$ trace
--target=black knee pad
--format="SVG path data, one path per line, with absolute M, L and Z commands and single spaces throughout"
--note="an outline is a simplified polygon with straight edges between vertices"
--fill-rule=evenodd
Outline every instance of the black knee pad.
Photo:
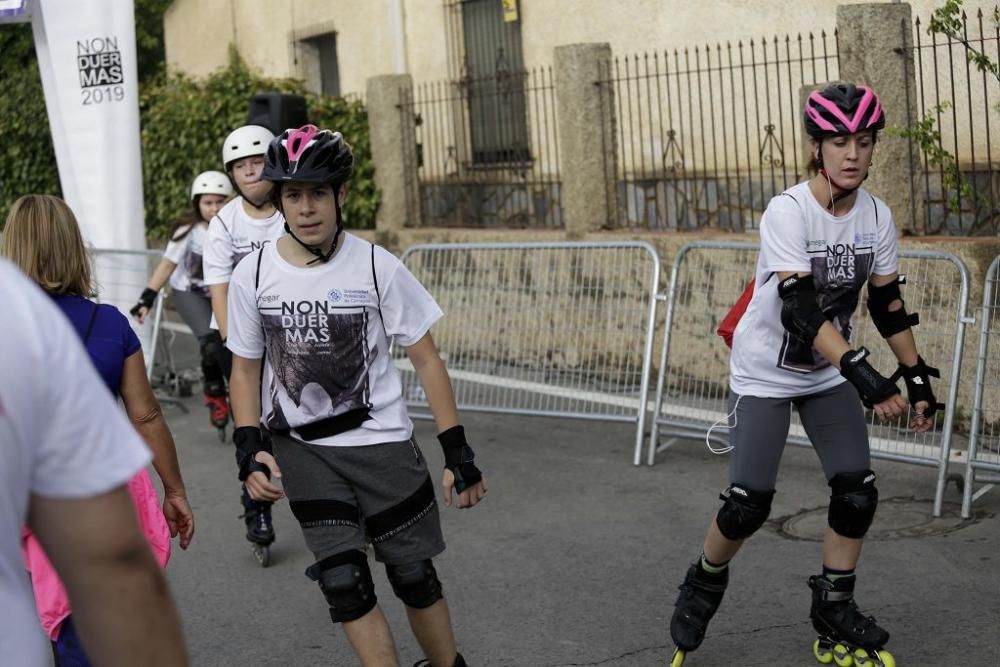
M 353 550 L 333 555 L 318 562 L 306 569 L 306 576 L 318 583 L 329 605 L 331 620 L 335 623 L 347 622 L 359 619 L 374 608 L 377 602 L 370 569 L 365 554 L 359 551 Z
M 441 584 L 437 577 L 435 569 L 430 559 L 399 565 L 386 564 L 387 576 L 397 597 L 407 606 L 418 609 L 427 608 L 443 597 Z
M 772 501 L 775 491 L 771 490 L 766 492 L 756 491 L 737 484 L 731 484 L 719 498 L 725 502 L 717 515 L 717 523 L 720 530 L 727 539 L 738 540 L 748 538 L 761 527 L 769 516 Z
M 872 469 L 856 472 L 838 473 L 828 482 L 832 490 L 828 514 L 828 524 L 837 534 L 849 538 L 860 539 L 866 534 L 873 520 L 878 502 L 878 493 L 875 486 L 876 476 Z

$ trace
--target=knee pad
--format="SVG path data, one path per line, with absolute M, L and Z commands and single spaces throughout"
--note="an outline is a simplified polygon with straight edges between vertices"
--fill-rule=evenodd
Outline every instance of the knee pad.
M 830 480 L 829 484 L 832 490 L 828 514 L 828 524 L 837 534 L 848 538 L 861 539 L 867 532 L 874 517 L 878 501 L 878 493 L 875 486 L 876 476 L 871 469 L 857 472 L 838 473 Z
M 203 358 L 210 358 L 216 361 L 223 352 L 224 346 L 221 336 L 218 331 L 213 330 L 202 338 L 200 348 L 200 352 Z
M 370 569 L 365 555 L 361 551 L 353 550 L 331 556 L 316 563 L 306 570 L 306 576 L 318 583 L 328 603 L 331 620 L 335 623 L 347 622 L 359 619 L 374 608 L 377 602 Z
M 721 532 L 727 539 L 738 540 L 748 538 L 761 527 L 769 516 L 772 501 L 775 491 L 759 492 L 737 484 L 731 484 L 719 498 L 725 502 L 717 515 L 717 523 Z
M 441 584 L 436 575 L 431 559 L 399 565 L 386 564 L 386 572 L 395 594 L 405 605 L 412 608 L 421 609 L 429 607 L 443 597 Z

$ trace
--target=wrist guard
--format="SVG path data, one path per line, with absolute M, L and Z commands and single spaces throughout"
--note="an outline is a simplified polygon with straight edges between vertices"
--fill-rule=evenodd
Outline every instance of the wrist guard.
M 850 350 L 843 355 L 840 361 L 841 373 L 857 390 L 865 407 L 870 408 L 892 396 L 900 393 L 894 379 L 884 377 L 869 364 L 866 359 L 870 353 L 866 348 L 862 347 L 857 350 Z
M 147 287 L 143 291 L 137 303 L 129 311 L 132 316 L 137 316 L 142 308 L 146 308 L 147 310 L 151 310 L 159 293 L 157 291 Z
M 927 366 L 923 358 L 918 356 L 918 362 L 914 367 L 908 367 L 901 363 L 892 377 L 893 381 L 901 376 L 905 380 L 907 391 L 907 397 L 912 408 L 916 411 L 916 403 L 923 401 L 927 402 L 928 406 L 922 414 L 927 418 L 932 418 L 937 410 L 942 410 L 947 406 L 938 402 L 931 387 L 931 377 L 941 378 L 939 369 Z
M 445 460 L 445 468 L 451 471 L 455 477 L 455 489 L 459 494 L 482 480 L 481 472 L 474 463 L 474 452 L 467 442 L 463 427 L 459 425 L 440 433 L 437 437 L 443 449 Z
M 261 451 L 271 453 L 270 442 L 264 440 L 260 427 L 239 427 L 234 430 L 233 441 L 236 447 L 236 460 L 238 467 L 238 477 L 241 482 L 245 481 L 249 475 L 255 472 L 262 472 L 270 481 L 271 475 L 270 467 L 255 460 L 256 454 Z

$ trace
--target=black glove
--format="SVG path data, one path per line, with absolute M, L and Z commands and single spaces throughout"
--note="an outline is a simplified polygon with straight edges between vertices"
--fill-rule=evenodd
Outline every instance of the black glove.
M 482 480 L 481 472 L 474 463 L 474 452 L 467 442 L 463 427 L 459 425 L 440 433 L 437 437 L 442 447 L 445 458 L 445 467 L 455 475 L 455 489 L 459 494 Z
M 143 291 L 138 301 L 134 307 L 129 310 L 130 314 L 134 316 L 138 316 L 141 309 L 144 308 L 148 310 L 151 310 L 159 293 L 157 291 L 147 287 Z
M 866 348 L 862 347 L 857 350 L 850 350 L 843 355 L 840 360 L 841 374 L 856 388 L 865 407 L 871 408 L 876 404 L 900 393 L 894 379 L 884 377 L 869 364 L 866 360 L 870 353 Z
M 249 475 L 255 472 L 263 472 L 269 481 L 271 477 L 271 469 L 266 465 L 255 460 L 255 455 L 262 450 L 271 453 L 270 440 L 265 440 L 259 427 L 250 427 L 246 426 L 235 428 L 233 435 L 233 441 L 236 447 L 236 461 L 238 465 L 238 477 L 241 482 L 245 481 Z
M 904 379 L 907 389 L 908 399 L 915 412 L 917 403 L 923 401 L 927 402 L 928 406 L 923 413 L 924 418 L 932 418 L 937 410 L 945 408 L 945 404 L 937 402 L 931 386 L 930 377 L 940 378 L 940 373 L 937 368 L 929 367 L 922 358 L 918 356 L 918 362 L 914 367 L 908 367 L 900 364 L 892 378 L 894 382 L 899 376 Z

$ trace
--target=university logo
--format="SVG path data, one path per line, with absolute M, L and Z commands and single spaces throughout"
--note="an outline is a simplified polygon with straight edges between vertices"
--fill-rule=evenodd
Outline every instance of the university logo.
M 338 303 L 342 300 L 343 296 L 340 290 L 336 289 L 331 289 L 328 293 L 328 298 L 331 303 Z

